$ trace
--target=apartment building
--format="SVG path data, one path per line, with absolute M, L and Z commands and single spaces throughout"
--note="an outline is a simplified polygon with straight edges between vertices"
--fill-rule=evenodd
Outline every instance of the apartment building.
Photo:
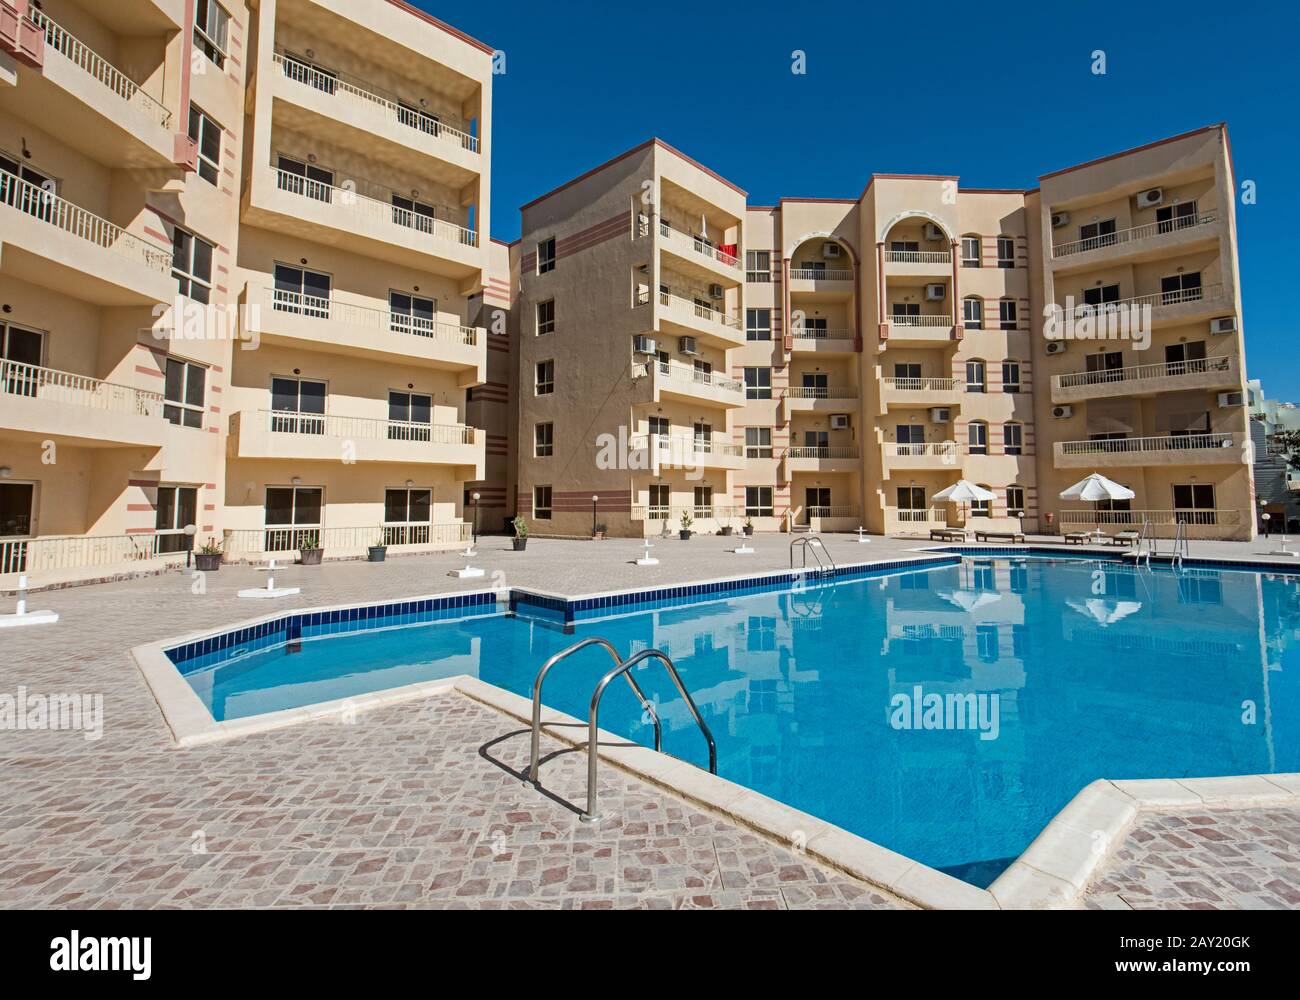
M 0 520 L 0 581 L 27 571 L 41 582 L 102 576 L 175 562 L 197 541 L 218 540 L 230 558 L 264 559 L 315 542 L 333 556 L 356 555 L 378 542 L 412 551 L 462 543 L 468 535 L 463 484 L 484 480 L 487 435 L 469 424 L 468 391 L 488 378 L 487 330 L 478 326 L 486 293 L 508 287 L 505 252 L 490 284 L 491 49 L 399 0 L 256 0 L 248 4 L 226 0 L 0 0 Z
M 749 206 L 741 189 L 662 142 L 653 139 L 523 207 L 519 262 L 520 359 L 518 508 L 545 534 L 584 535 L 600 524 L 613 533 L 641 535 L 679 530 L 685 516 L 699 532 L 751 522 L 758 529 L 911 533 L 951 524 L 1032 531 L 1142 525 L 1170 535 L 1181 521 L 1192 537 L 1249 538 L 1254 530 L 1231 164 L 1226 128 L 1214 126 L 1049 175 L 1033 190 L 963 189 L 957 176 L 875 174 L 857 199 L 788 198 L 773 206 Z M 1066 508 L 1059 492 L 1094 470 L 1133 488 L 1136 498 L 1091 509 Z M 935 495 L 961 478 L 986 487 L 996 498 L 964 507 L 935 502 Z

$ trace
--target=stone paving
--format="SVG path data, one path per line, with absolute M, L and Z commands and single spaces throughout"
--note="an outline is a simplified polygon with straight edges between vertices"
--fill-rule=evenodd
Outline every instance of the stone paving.
M 601 799 L 616 815 L 597 825 L 580 824 L 576 810 L 585 792 L 582 752 L 561 752 L 542 771 L 550 799 L 512 775 L 528 751 L 519 723 L 454 693 L 362 713 L 356 724 L 312 723 L 195 749 L 178 750 L 128 652 L 133 645 L 261 614 L 269 609 L 234 594 L 265 579 L 251 567 L 227 567 L 207 578 L 204 594 L 182 573 L 41 593 L 31 607 L 61 612 L 61 623 L 0 634 L 0 691 L 103 693 L 105 724 L 103 739 L 92 741 L 75 732 L 0 732 L 0 907 L 178 906 L 669 907 L 898 907 L 906 904 L 611 768 L 602 768 Z M 450 554 L 286 569 L 279 581 L 304 593 L 275 604 L 275 610 L 507 585 L 571 594 L 757 572 L 788 566 L 788 537 L 758 536 L 754 556 L 731 556 L 732 538 L 657 541 L 660 567 L 630 567 L 641 546 L 636 541 L 566 542 L 535 539 L 518 555 L 504 538 L 484 538 L 476 564 L 487 568 L 487 580 L 458 581 L 445 574 L 464 559 Z M 1198 890 L 1220 896 L 1212 905 L 1296 905 L 1299 817 L 1283 810 L 1218 813 L 1177 835 L 1196 846 L 1170 860 L 1158 824 L 1176 817 L 1144 818 L 1086 899 L 1092 905 L 1186 905 Z M 905 556 L 919 541 L 875 538 L 869 546 L 844 537 L 827 539 L 837 563 Z

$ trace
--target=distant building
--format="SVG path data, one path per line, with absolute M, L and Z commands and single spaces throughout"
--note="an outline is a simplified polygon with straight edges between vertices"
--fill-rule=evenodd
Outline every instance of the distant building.
M 1275 438 L 1279 433 L 1300 431 L 1300 408 L 1294 403 L 1267 399 L 1259 379 L 1247 381 L 1247 406 L 1251 419 L 1251 431 L 1254 448 L 1254 474 L 1258 513 L 1270 513 L 1270 526 L 1275 530 L 1282 522 L 1283 514 L 1288 527 L 1300 531 L 1300 471 L 1290 467 L 1286 456 L 1280 450 Z

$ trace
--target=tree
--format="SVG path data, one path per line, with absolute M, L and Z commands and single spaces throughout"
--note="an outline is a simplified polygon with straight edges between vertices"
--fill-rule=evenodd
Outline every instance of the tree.
M 1275 432 L 1271 437 L 1271 443 L 1284 458 L 1290 468 L 1300 471 L 1300 431 L 1289 430 Z

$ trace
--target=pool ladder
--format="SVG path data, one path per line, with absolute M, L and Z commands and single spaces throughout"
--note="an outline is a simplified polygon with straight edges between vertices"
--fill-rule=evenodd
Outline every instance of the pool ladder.
M 555 654 L 546 661 L 536 676 L 533 687 L 530 762 L 527 781 L 539 787 L 542 688 L 546 676 L 559 662 L 588 647 L 599 646 L 608 653 L 614 665 L 597 683 L 591 697 L 588 722 L 587 810 L 579 817 L 585 822 L 599 822 L 600 816 L 597 810 L 598 719 L 601 700 L 608 685 L 618 677 L 623 676 L 654 727 L 654 751 L 662 753 L 662 727 L 658 714 L 630 672 L 633 668 L 646 661 L 656 659 L 662 663 L 707 742 L 710 774 L 717 774 L 717 755 L 715 741 L 670 657 L 659 649 L 646 649 L 623 660 L 613 645 L 603 638 L 591 636 Z
M 817 565 L 817 570 L 822 573 L 836 571 L 837 567 L 819 535 L 803 535 L 792 540 L 790 547 L 790 568 L 794 568 L 794 555 L 797 547 L 802 555 L 801 568 L 807 568 L 808 562 L 808 554 L 810 550 Z
M 1151 531 L 1150 521 L 1144 517 L 1134 560 L 1135 565 L 1143 563 L 1150 567 L 1152 556 L 1160 557 L 1157 541 Z M 1185 558 L 1189 557 L 1190 553 L 1186 522 L 1179 520 L 1176 524 L 1175 534 L 1170 553 L 1170 565 L 1181 568 Z

